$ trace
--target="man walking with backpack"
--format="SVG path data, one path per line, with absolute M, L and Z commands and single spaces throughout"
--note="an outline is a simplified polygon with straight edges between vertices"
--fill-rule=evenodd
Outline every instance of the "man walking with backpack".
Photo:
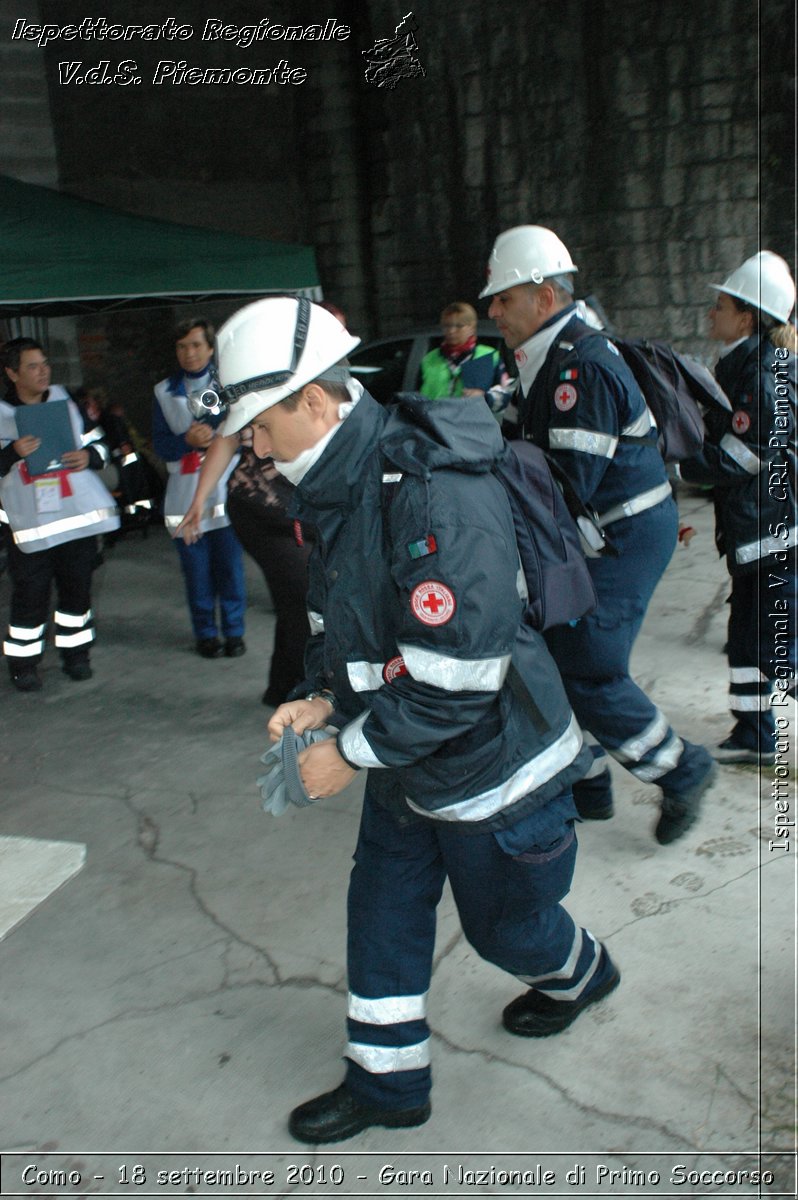
M 488 264 L 488 282 L 480 296 L 491 298 L 489 312 L 515 356 L 519 371 L 518 423 L 522 437 L 537 444 L 560 464 L 583 502 L 592 507 L 619 554 L 588 560 L 598 599 L 597 608 L 574 626 L 552 629 L 546 637 L 580 724 L 595 740 L 593 764 L 586 778 L 573 787 L 579 815 L 600 820 L 611 816 L 614 807 L 607 752 L 641 781 L 654 783 L 662 789 L 661 811 L 654 835 L 662 845 L 680 838 L 697 820 L 701 799 L 717 773 L 707 749 L 682 739 L 629 675 L 629 659 L 653 592 L 672 555 L 677 536 L 677 512 L 657 443 L 657 430 L 636 381 L 615 346 L 605 336 L 586 327 L 577 314 L 572 279 L 577 269 L 566 247 L 553 231 L 540 226 L 519 226 L 498 236 Z
M 497 424 L 482 399 L 427 400 L 415 396 L 392 412 L 377 405 L 341 362 L 358 343 L 330 314 L 306 301 L 275 297 L 244 307 L 225 324 L 218 336 L 221 401 L 230 405 L 224 435 L 252 426 L 254 448 L 296 486 L 294 516 L 315 526 L 317 541 L 310 562 L 310 636 L 302 698 L 279 706 L 269 724 L 271 738 L 293 748 L 296 736 L 337 724 L 338 734 L 299 750 L 300 803 L 331 797 L 368 769 L 360 832 L 349 890 L 346 1076 L 342 1086 L 296 1108 L 288 1126 L 296 1139 L 314 1144 L 339 1141 L 371 1126 L 404 1127 L 422 1124 L 430 1116 L 430 1032 L 426 1018 L 438 902 L 448 875 L 466 936 L 481 956 L 514 975 L 530 989 L 504 1009 L 504 1028 L 520 1036 L 541 1037 L 558 1032 L 616 987 L 620 977 L 606 949 L 559 904 L 570 888 L 576 850 L 571 785 L 590 761 L 552 659 L 539 632 L 523 620 L 526 602 L 509 499 L 491 469 L 505 449 Z

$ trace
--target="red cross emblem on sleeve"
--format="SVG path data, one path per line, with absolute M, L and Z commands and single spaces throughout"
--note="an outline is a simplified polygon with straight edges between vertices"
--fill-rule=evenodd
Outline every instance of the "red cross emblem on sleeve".
M 442 625 L 448 622 L 454 614 L 456 607 L 455 597 L 450 589 L 438 581 L 433 580 L 418 584 L 413 590 L 410 597 L 411 610 L 418 620 L 427 625 L 436 626 Z
M 578 396 L 576 388 L 570 383 L 562 383 L 556 390 L 554 396 L 555 407 L 560 411 L 567 412 L 576 405 Z
M 732 426 L 736 434 L 744 434 L 749 430 L 751 422 L 749 414 L 743 410 L 739 410 L 734 413 L 732 421 Z

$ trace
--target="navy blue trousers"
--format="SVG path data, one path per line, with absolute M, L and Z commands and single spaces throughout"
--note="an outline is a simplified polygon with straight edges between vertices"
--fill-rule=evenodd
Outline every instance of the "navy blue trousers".
M 431 977 L 438 902 L 448 876 L 466 939 L 483 958 L 551 996 L 574 1000 L 585 990 L 602 985 L 608 972 L 599 944 L 588 931 L 579 928 L 559 902 L 570 887 L 577 852 L 573 821 L 565 820 L 547 833 L 548 844 L 510 853 L 501 845 L 502 834 L 466 834 L 429 821 L 399 824 L 389 812 L 370 799 L 367 789 L 348 897 L 348 940 L 347 1087 L 363 1102 L 394 1110 L 425 1104 L 432 1084 L 426 1002 Z
M 640 780 L 652 782 L 673 793 L 691 789 L 708 770 L 711 760 L 707 750 L 678 737 L 665 717 L 629 674 L 630 657 L 655 588 L 670 561 L 676 542 L 678 520 L 675 502 L 669 499 L 651 509 L 608 526 L 608 534 L 619 551 L 619 558 L 604 557 L 587 560 L 598 597 L 598 606 L 574 627 L 557 627 L 546 634 L 547 643 L 562 676 L 568 698 L 581 725 L 595 740 L 595 768 L 610 754 Z M 609 769 L 585 782 L 595 798 L 597 784 L 611 796 Z
M 222 634 L 226 637 L 243 637 L 246 596 L 242 548 L 231 526 L 206 532 L 195 544 L 186 545 L 181 538 L 175 539 L 182 567 L 194 635 L 196 639 L 210 639 L 218 636 L 217 613 L 217 600 Z
M 776 716 L 789 716 L 787 697 L 795 692 L 796 655 L 796 623 L 798 616 L 796 565 L 792 557 L 788 564 L 762 562 L 758 571 L 732 578 L 728 628 L 729 700 L 735 723 L 732 735 L 738 743 L 751 749 L 772 752 Z

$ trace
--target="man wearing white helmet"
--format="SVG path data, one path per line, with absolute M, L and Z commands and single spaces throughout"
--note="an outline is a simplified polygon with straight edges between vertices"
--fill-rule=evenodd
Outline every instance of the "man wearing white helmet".
M 732 403 L 732 410 L 706 413 L 707 436 L 700 457 L 681 464 L 684 479 L 713 483 L 716 515 L 716 543 L 732 578 L 727 647 L 730 672 L 729 695 L 734 726 L 729 736 L 714 751 L 715 758 L 726 763 L 775 763 L 776 717 L 782 730 L 787 697 L 795 692 L 796 654 L 796 549 L 798 542 L 795 487 L 796 459 L 796 333 L 788 321 L 795 305 L 796 289 L 786 262 L 771 251 L 762 251 L 746 260 L 719 285 L 710 285 L 717 294 L 709 315 L 710 337 L 723 344 L 715 374 Z
M 430 1033 L 426 1018 L 438 901 L 448 875 L 466 936 L 482 956 L 519 978 L 529 989 L 504 1010 L 504 1028 L 520 1036 L 541 1037 L 560 1031 L 616 986 L 620 977 L 606 950 L 587 930 L 578 927 L 560 903 L 570 887 L 576 848 L 571 785 L 590 761 L 552 660 L 540 635 L 521 621 L 524 609 L 512 515 L 505 490 L 489 469 L 504 447 L 497 424 L 481 398 L 404 398 L 392 411 L 379 407 L 340 363 L 357 343 L 332 315 L 307 302 L 284 298 L 259 301 L 236 314 L 219 332 L 219 373 L 229 410 L 224 435 L 251 425 L 255 449 L 296 485 L 293 516 L 313 524 L 318 540 L 310 561 L 310 631 L 302 698 L 279 706 L 268 726 L 273 742 L 337 723 L 338 736 L 309 745 L 298 754 L 302 785 L 311 801 L 335 795 L 367 768 L 361 828 L 349 890 L 346 1077 L 342 1086 L 296 1108 L 288 1128 L 297 1139 L 314 1144 L 339 1141 L 371 1126 L 406 1127 L 423 1123 L 430 1116 Z
M 552 629 L 546 636 L 580 725 L 595 739 L 593 765 L 588 777 L 573 787 L 577 807 L 583 818 L 606 819 L 614 812 L 607 752 L 641 781 L 656 783 L 662 790 L 661 811 L 654 835 L 662 845 L 681 837 L 696 821 L 702 797 L 716 773 L 708 751 L 681 738 L 628 673 L 631 652 L 652 594 L 673 553 L 677 532 L 676 508 L 657 444 L 656 426 L 631 372 L 612 343 L 581 320 L 573 297 L 573 276 L 578 269 L 558 235 L 541 226 L 519 226 L 498 236 L 488 264 L 488 282 L 480 296 L 491 298 L 489 313 L 515 355 L 520 381 L 518 408 L 521 434 L 557 458 L 583 501 L 594 509 L 619 555 L 588 559 L 599 602 L 596 608 L 575 626 Z

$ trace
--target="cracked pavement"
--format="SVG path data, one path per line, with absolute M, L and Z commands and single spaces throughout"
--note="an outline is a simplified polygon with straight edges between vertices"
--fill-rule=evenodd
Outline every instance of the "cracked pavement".
M 194 655 L 176 555 L 157 527 L 145 538 L 130 535 L 108 551 L 95 579 L 94 679 L 77 685 L 61 674 L 52 645 L 47 648 L 41 694 L 21 696 L 1 680 L 0 834 L 86 843 L 87 865 L 0 942 L 4 1042 L 0 1068 L 0 1150 L 62 1154 L 130 1148 L 191 1153 L 269 1151 L 289 1159 L 299 1152 L 284 1128 L 291 1107 L 340 1081 L 345 997 L 345 894 L 359 811 L 358 784 L 340 797 L 275 818 L 261 812 L 255 782 L 266 741 L 262 692 L 273 624 L 263 581 L 248 561 L 250 600 L 245 658 L 208 661 Z M 576 878 L 567 904 L 574 917 L 607 942 L 624 975 L 619 989 L 557 1038 L 516 1040 L 500 1028 L 501 1009 L 522 988 L 478 958 L 462 937 L 448 890 L 440 907 L 436 965 L 430 999 L 434 1079 L 432 1120 L 416 1130 L 369 1130 L 346 1145 L 347 1150 L 407 1152 L 473 1149 L 594 1156 L 626 1164 L 681 1161 L 752 1165 L 757 1150 L 776 1155 L 790 1149 L 794 985 L 792 971 L 795 843 L 789 855 L 768 850 L 773 824 L 769 780 L 749 767 L 723 767 L 696 827 L 671 847 L 656 846 L 657 793 L 613 766 L 618 795 L 614 820 L 580 825 Z M 682 516 L 699 531 L 689 547 L 679 547 L 653 602 L 634 657 L 634 672 L 681 733 L 711 745 L 727 734 L 725 636 L 727 577 L 714 552 L 710 503 L 689 490 L 681 499 Z M 7 612 L 8 580 L 1 578 L 0 607 Z

